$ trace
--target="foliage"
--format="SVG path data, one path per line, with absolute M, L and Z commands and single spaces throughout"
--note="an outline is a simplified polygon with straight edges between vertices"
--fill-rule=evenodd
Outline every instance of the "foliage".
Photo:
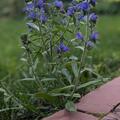
M 27 74 L 25 79 L 19 80 L 19 83 L 21 83 L 28 86 L 28 84 L 33 85 L 31 93 L 29 89 L 29 94 L 32 94 L 29 99 L 33 98 L 33 100 L 37 99 L 40 103 L 40 106 L 44 106 L 49 113 L 58 110 L 62 108 L 66 105 L 66 109 L 70 111 L 75 111 L 74 102 L 79 99 L 81 95 L 87 93 L 87 87 L 97 83 L 101 82 L 103 78 L 94 71 L 92 69 L 89 64 L 87 54 L 94 46 L 98 38 L 98 34 L 95 29 L 95 25 L 98 17 L 95 13 L 91 13 L 91 9 L 96 5 L 96 1 L 75 1 L 66 11 L 62 1 L 56 1 L 52 3 L 45 3 L 45 1 L 39 1 L 34 3 L 28 2 L 24 10 L 26 13 L 29 20 L 27 24 L 29 29 L 29 33 L 21 36 L 22 43 L 25 50 L 24 58 L 22 58 L 28 66 Z M 28 108 L 33 111 L 37 111 L 35 106 L 32 102 L 32 107 Z M 39 110 L 42 111 L 42 108 L 38 107 Z M 26 85 L 25 81 L 27 82 Z
M 99 3 L 98 7 L 96 9 L 97 13 L 102 14 L 119 14 L 120 12 L 120 6 L 119 8 L 120 4 L 120 1 L 116 1 L 112 0 L 111 1 L 101 0 L 103 1 L 100 0 Z
M 85 49 L 86 49 L 88 56 L 90 53 L 91 48 L 89 48 L 85 42 L 89 40 L 89 36 L 86 35 L 88 39 L 81 40 L 77 40 L 83 38 L 80 36 L 75 38 L 78 31 L 78 26 L 76 26 L 76 19 L 72 16 L 64 16 L 58 8 L 57 10 L 54 6 L 50 9 L 55 9 L 57 12 L 53 18 L 44 23 L 43 21 L 39 22 L 38 20 L 31 22 L 32 20 L 27 24 L 30 28 L 29 34 L 23 34 L 21 38 L 22 38 L 23 48 L 25 49 L 26 53 L 22 59 L 28 66 L 28 70 L 26 67 L 26 72 L 22 72 L 25 78 L 11 81 L 11 83 L 5 80 L 1 81 L 1 87 L 5 89 L 2 91 L 3 95 L 8 101 L 12 101 L 12 103 L 7 103 L 7 107 L 3 106 L 2 112 L 5 111 L 5 112 L 9 111 L 13 113 L 17 113 L 17 118 L 24 119 L 34 119 L 31 117 L 37 118 L 46 116 L 53 112 L 62 108 L 66 105 L 66 108 L 71 111 L 75 111 L 74 105 L 72 101 L 76 102 L 76 101 L 91 88 L 88 86 L 94 85 L 94 87 L 101 81 L 102 77 L 95 72 L 98 70 L 94 71 L 92 70 L 90 62 L 90 57 L 85 55 L 84 63 L 79 62 L 81 58 L 81 56 Z M 81 33 L 84 33 L 84 27 L 86 26 L 87 29 L 89 29 L 88 24 L 88 19 L 83 22 L 78 22 L 81 28 Z M 66 20 L 70 20 L 69 27 L 65 25 L 66 26 L 57 23 L 64 17 L 68 19 Z M 63 40 L 64 44 L 60 44 L 61 39 Z M 51 22 L 53 24 L 52 28 L 49 26 Z M 52 35 L 52 46 L 50 39 Z M 77 16 L 77 12 L 73 15 Z M 12 104 L 12 108 L 8 107 Z M 39 27 L 38 21 L 41 25 Z M 94 43 L 93 39 L 90 41 Z M 14 118 L 16 115 L 13 114 Z M 40 39 L 35 39 L 38 37 Z M 59 17 L 58 15 L 59 12 Z M 88 15 L 90 14 L 85 14 Z M 57 48 L 57 53 L 56 51 Z
M 67 12 L 64 10 L 62 1 L 55 1 L 52 5 L 48 3 L 44 3 L 44 1 L 40 1 L 33 3 L 27 3 L 25 10 L 28 19 L 32 19 L 32 22 L 26 23 L 30 29 L 30 33 L 22 35 L 21 38 L 23 44 L 23 48 L 26 50 L 26 54 L 27 58 L 22 58 L 28 63 L 29 69 L 29 75 L 31 75 L 42 92 L 40 92 L 39 96 L 43 95 L 48 103 L 49 101 L 48 97 L 56 97 L 54 102 L 53 101 L 49 102 L 59 109 L 63 106 L 68 99 L 75 100 L 74 96 L 80 97 L 79 92 L 75 93 L 82 87 L 78 87 L 79 82 L 84 83 L 83 77 L 85 79 L 84 73 L 90 73 L 91 77 L 88 75 L 91 80 L 100 76 L 96 74 L 90 69 L 86 68 L 89 65 L 85 65 L 85 60 L 86 52 L 93 47 L 96 42 L 98 35 L 98 33 L 94 31 L 95 29 L 95 24 L 98 16 L 94 13 L 90 13 L 91 6 L 95 6 L 96 2 L 91 1 L 87 2 L 86 1 L 73 3 L 73 6 L 69 7 L 68 8 Z M 84 24 L 86 28 L 85 31 L 85 37 L 79 32 L 80 28 L 80 24 L 82 26 L 84 31 Z M 53 85 L 45 84 L 48 80 L 53 81 Z M 76 55 L 75 53 L 76 49 L 80 49 Z M 61 99 L 56 99 L 60 96 L 64 97 Z M 77 56 L 79 52 L 81 55 L 81 57 Z M 75 39 L 72 37 L 76 35 Z M 55 102 L 58 100 L 57 105 Z M 63 103 L 59 105 L 58 103 Z M 39 12 L 40 9 L 40 14 Z M 35 7 L 34 6 L 35 3 Z

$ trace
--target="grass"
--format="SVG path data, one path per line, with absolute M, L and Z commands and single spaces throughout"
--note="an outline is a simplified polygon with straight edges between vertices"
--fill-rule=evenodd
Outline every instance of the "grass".
M 17 64 L 19 64 L 19 60 L 21 56 L 20 40 L 18 39 L 21 37 L 19 37 L 21 33 L 25 31 L 24 21 L 19 20 L 7 19 L 0 19 L 0 77 L 4 77 L 6 74 L 15 72 L 16 68 L 20 65 Z
M 120 74 L 120 46 L 119 48 L 120 42 L 120 16 L 100 16 L 100 18 L 98 24 L 98 28 L 97 28 L 100 33 L 100 41 L 98 45 L 96 50 L 94 50 L 93 55 L 95 58 L 95 62 L 97 62 L 97 64 L 101 64 L 109 71 L 109 75 L 114 76 L 112 77 L 117 76 L 119 76 Z
M 15 75 L 16 69 L 19 66 L 21 54 L 20 41 L 19 43 L 20 34 L 26 31 L 25 23 L 26 22 L 22 20 L 4 19 L 0 19 L 0 77 L 4 77 L 5 75 L 9 73 L 14 73 Z M 113 64 L 113 67 L 116 66 L 115 68 L 116 68 L 115 70 L 119 68 L 120 56 L 120 16 L 100 16 L 99 22 L 98 25 L 98 30 L 100 33 L 100 42 L 97 47 L 98 48 L 94 49 L 93 55 L 96 61 L 94 62 L 100 63 L 98 62 L 103 63 L 105 60 L 107 64 L 111 59 L 110 65 Z M 120 75 L 120 73 L 117 74 Z
M 119 46 L 120 44 L 120 39 L 119 41 L 120 37 L 120 16 L 100 16 L 100 18 L 98 26 L 98 30 L 100 33 L 100 38 L 99 53 L 100 51 L 99 56 L 105 57 L 104 58 L 108 57 L 115 56 L 119 58 L 120 58 L 120 50 Z

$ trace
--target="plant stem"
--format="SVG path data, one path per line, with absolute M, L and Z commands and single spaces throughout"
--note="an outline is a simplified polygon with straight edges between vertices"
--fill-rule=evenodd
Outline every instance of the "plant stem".
M 87 17 L 86 24 L 86 28 L 85 32 L 86 30 L 85 34 L 86 32 L 86 37 L 84 43 L 84 49 L 81 57 L 79 70 L 78 71 L 78 76 L 79 77 L 75 78 L 75 86 L 72 92 L 71 97 L 72 98 L 73 98 L 73 94 L 74 94 L 76 90 L 78 85 L 81 78 L 81 74 L 82 76 L 81 71 L 82 70 L 85 59 L 86 54 L 87 50 L 86 42 L 89 40 L 89 12 L 87 12 Z
M 53 56 L 52 49 L 53 49 L 52 46 L 52 32 L 50 35 L 50 49 L 51 61 L 52 63 L 52 54 Z

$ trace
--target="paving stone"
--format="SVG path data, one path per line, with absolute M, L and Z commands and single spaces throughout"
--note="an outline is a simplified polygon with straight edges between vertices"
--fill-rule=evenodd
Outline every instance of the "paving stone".
M 99 88 L 89 93 L 80 99 L 80 101 L 76 104 L 77 108 L 82 110 L 94 113 L 106 113 L 111 110 L 114 106 L 120 102 L 120 77 L 118 77 L 107 83 L 103 85 Z M 42 119 L 45 120 L 98 120 L 98 118 L 94 117 L 94 116 L 83 113 L 78 112 L 74 113 L 67 112 L 66 110 L 62 110 L 58 112 L 57 112 L 51 116 L 47 118 Z M 118 114 L 112 114 L 112 113 L 106 116 L 103 120 L 120 120 L 120 110 L 116 113 Z

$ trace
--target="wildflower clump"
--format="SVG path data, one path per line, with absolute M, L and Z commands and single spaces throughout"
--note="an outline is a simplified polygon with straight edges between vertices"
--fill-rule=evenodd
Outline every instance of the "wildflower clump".
M 28 65 L 26 72 L 25 77 L 32 79 L 35 85 L 34 92 L 29 91 L 28 94 L 35 94 L 30 98 L 32 99 L 34 95 L 34 100 L 38 102 L 36 110 L 43 111 L 43 107 L 37 107 L 40 106 L 44 106 L 44 109 L 49 113 L 60 109 L 66 107 L 67 110 L 71 111 L 71 110 L 75 111 L 74 107 L 70 104 L 72 100 L 74 104 L 80 97 L 82 95 L 87 92 L 87 91 L 94 81 L 96 85 L 99 81 L 95 81 L 99 77 L 100 77 L 97 73 L 93 72 L 92 68 L 89 68 L 90 64 L 88 61 L 89 55 L 89 51 L 94 47 L 97 42 L 99 35 L 96 29 L 96 25 L 98 18 L 97 14 L 95 13 L 94 8 L 98 2 L 95 0 L 74 0 L 66 6 L 61 0 L 57 0 L 52 2 L 45 0 L 33 0 L 26 3 L 26 7 L 23 9 L 26 14 L 27 24 L 28 28 L 28 32 L 20 37 L 22 38 L 23 48 L 25 49 L 25 53 L 23 57 L 25 61 Z M 36 106 L 33 101 L 32 106 Z

